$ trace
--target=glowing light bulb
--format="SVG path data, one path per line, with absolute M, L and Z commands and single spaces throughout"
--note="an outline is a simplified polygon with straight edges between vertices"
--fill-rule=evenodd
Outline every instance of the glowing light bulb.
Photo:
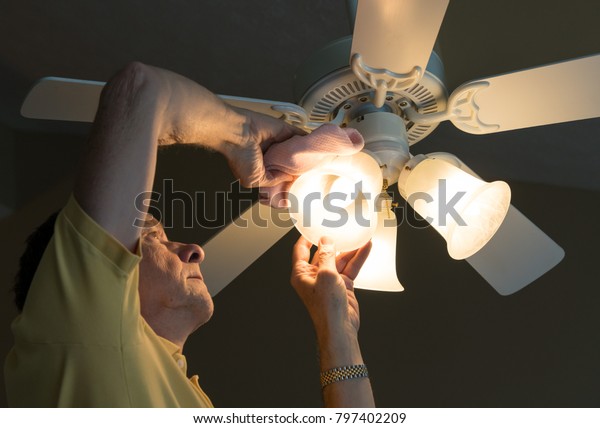
M 354 282 L 355 289 L 357 288 L 380 291 L 394 291 L 398 292 L 404 290 L 397 277 L 396 268 L 396 255 L 397 223 L 396 217 L 391 207 L 391 198 L 386 194 L 382 194 L 380 208 L 378 213 L 377 228 L 372 239 L 372 247 L 368 258 L 362 267 Z
M 339 195 L 339 199 L 340 201 L 338 205 L 342 207 L 346 207 L 352 203 L 356 198 L 352 196 L 355 192 L 357 184 L 351 177 L 345 176 L 333 176 L 329 176 L 331 177 L 326 188 L 325 192 L 330 195 Z
M 368 154 L 360 152 L 350 156 L 341 156 L 306 173 L 299 177 L 290 188 L 288 198 L 290 202 L 289 212 L 297 229 L 311 242 L 316 245 L 321 237 L 326 235 L 334 239 L 337 251 L 348 251 L 358 248 L 366 243 L 374 233 L 377 225 L 374 200 L 380 191 L 382 183 L 382 174 L 378 163 Z

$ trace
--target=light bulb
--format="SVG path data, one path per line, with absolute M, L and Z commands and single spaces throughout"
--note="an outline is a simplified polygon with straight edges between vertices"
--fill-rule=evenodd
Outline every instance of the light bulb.
M 360 152 L 350 156 L 340 156 L 302 175 L 294 182 L 289 191 L 288 199 L 290 203 L 289 212 L 297 229 L 312 243 L 317 245 L 322 236 L 328 236 L 334 239 L 337 251 L 348 251 L 361 247 L 371 238 L 377 225 L 374 200 L 381 190 L 382 176 L 379 164 L 368 154 Z
M 347 198 L 342 199 L 340 197 L 338 205 L 342 207 L 346 207 L 352 203 L 352 193 L 354 193 L 356 185 L 355 181 L 351 177 L 343 176 L 329 176 L 331 177 L 327 184 L 325 191 L 327 194 L 334 195 L 347 195 Z
M 476 253 L 492 238 L 504 219 L 510 205 L 510 187 L 504 181 L 485 182 L 441 159 L 421 156 L 423 159 L 410 168 L 405 168 L 400 176 L 399 187 L 400 191 L 417 213 L 424 218 L 446 239 L 449 255 L 455 259 L 464 259 Z
M 380 291 L 394 291 L 398 292 L 404 290 L 397 277 L 396 268 L 396 254 L 397 222 L 396 217 L 391 207 L 391 197 L 386 194 L 382 194 L 380 208 L 378 215 L 377 227 L 374 235 L 372 238 L 372 247 L 369 256 L 363 265 L 358 275 L 354 281 L 354 287 L 364 289 Z

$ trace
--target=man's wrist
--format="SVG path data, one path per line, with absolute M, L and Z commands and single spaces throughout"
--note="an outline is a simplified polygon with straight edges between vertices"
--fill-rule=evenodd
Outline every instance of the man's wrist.
M 322 371 L 337 367 L 349 365 L 362 364 L 363 361 L 358 340 L 357 332 L 347 329 L 339 328 L 341 329 L 329 329 L 325 331 L 317 332 L 317 336 L 320 356 L 320 363 Z
M 221 132 L 219 144 L 214 148 L 228 159 L 235 154 L 234 153 L 245 145 L 250 141 L 252 134 L 251 118 L 238 109 L 226 105 L 226 110 L 223 122 L 226 126 Z
M 240 144 L 243 140 L 243 134 L 247 118 L 216 95 L 201 85 L 175 73 L 165 70 L 155 69 L 162 77 L 162 90 L 165 94 L 164 123 L 161 134 L 161 143 L 167 145 L 176 143 L 191 144 L 198 144 L 224 154 L 228 146 Z

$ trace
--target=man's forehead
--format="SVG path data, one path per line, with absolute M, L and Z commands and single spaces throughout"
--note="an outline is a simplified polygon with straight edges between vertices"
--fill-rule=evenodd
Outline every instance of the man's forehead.
M 164 233 L 164 228 L 161 222 L 157 219 L 151 214 L 147 212 L 145 219 L 143 223 L 143 228 L 147 231 L 155 231 L 153 230 L 159 231 Z

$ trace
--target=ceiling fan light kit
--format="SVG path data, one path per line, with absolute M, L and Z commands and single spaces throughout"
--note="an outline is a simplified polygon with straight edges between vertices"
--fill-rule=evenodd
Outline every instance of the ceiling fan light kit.
M 494 235 L 502 223 L 510 205 L 510 187 L 504 181 L 484 182 L 441 158 L 423 155 L 417 155 L 407 163 L 400 175 L 398 186 L 401 194 L 421 217 L 425 218 L 446 240 L 449 255 L 456 260 L 461 260 L 471 256 L 481 249 Z
M 510 204 L 510 187 L 503 181 L 487 183 L 454 156 L 446 153 L 412 156 L 409 148 L 432 133 L 441 121 L 449 120 L 460 130 L 473 134 L 485 134 L 584 119 L 600 117 L 600 54 L 471 81 L 460 86 L 449 95 L 444 82 L 444 66 L 434 46 L 450 0 L 347 0 L 348 13 L 354 23 L 354 35 L 334 41 L 312 55 L 294 76 L 295 103 L 226 96 L 220 97 L 229 104 L 277 117 L 310 131 L 325 123 L 357 128 L 366 141 L 362 153 L 321 165 L 298 178 L 290 193 L 302 200 L 312 192 L 322 193 L 321 207 L 310 212 L 288 212 L 300 230 L 315 244 L 324 230 L 338 239 L 338 250 L 356 248 L 373 237 L 372 253 L 357 280 L 357 287 L 395 291 L 403 289 L 395 272 L 396 221 L 387 187 L 397 181 L 401 195 L 446 238 L 450 257 L 464 259 L 503 296 L 518 291 L 557 265 L 565 255 L 562 248 Z M 205 247 L 238 262 L 234 265 L 209 257 L 204 266 L 213 295 L 240 274 L 293 226 L 239 227 L 234 222 L 209 241 Z M 97 107 L 102 83 L 60 78 L 44 78 L 34 87 L 23 104 L 22 114 L 30 118 L 92 121 Z M 362 212 L 372 221 L 367 225 L 349 224 L 323 229 L 319 222 L 335 223 L 336 217 L 329 217 L 324 201 L 332 193 L 346 193 L 361 181 L 363 185 L 361 191 L 337 204 L 349 214 Z M 458 218 L 440 215 L 439 206 L 446 204 L 442 192 L 456 203 L 451 206 Z M 239 248 L 235 243 L 244 240 L 244 236 L 268 243 L 260 247 Z M 418 200 L 414 195 L 428 195 L 427 199 Z M 300 229 L 307 218 L 311 226 Z M 305 209 L 306 205 L 298 203 L 295 208 Z M 258 209 L 254 206 L 243 218 Z

